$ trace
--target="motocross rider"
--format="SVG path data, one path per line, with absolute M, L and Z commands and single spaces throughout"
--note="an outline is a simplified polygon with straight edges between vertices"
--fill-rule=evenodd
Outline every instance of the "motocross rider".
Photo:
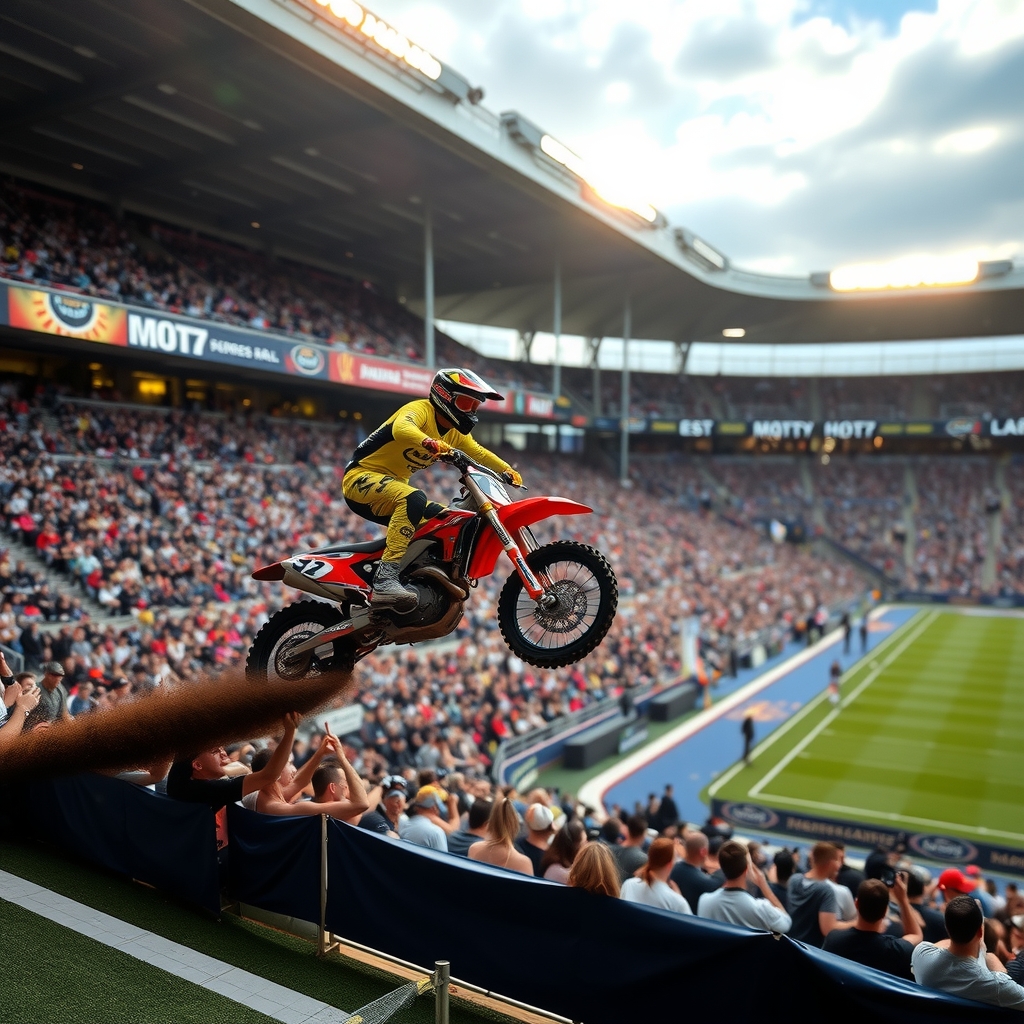
M 475 461 L 500 474 L 509 483 L 519 487 L 523 480 L 513 467 L 468 436 L 479 419 L 475 414 L 482 401 L 504 399 L 474 372 L 462 368 L 440 369 L 433 378 L 428 398 L 409 401 L 358 445 L 343 477 L 343 493 L 349 507 L 361 517 L 387 527 L 386 546 L 373 578 L 371 604 L 401 612 L 412 610 L 418 602 L 416 591 L 400 583 L 399 566 L 418 525 L 442 513 L 444 506 L 428 499 L 425 493 L 409 484 L 411 475 L 457 448 Z

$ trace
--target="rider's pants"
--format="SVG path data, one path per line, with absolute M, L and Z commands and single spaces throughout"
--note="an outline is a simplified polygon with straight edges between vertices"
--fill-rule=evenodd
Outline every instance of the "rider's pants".
M 429 501 L 425 493 L 401 479 L 355 467 L 345 474 L 342 488 L 347 504 L 360 517 L 387 527 L 386 547 L 381 561 L 398 563 L 403 558 L 417 527 L 425 520 L 440 514 L 445 507 L 436 502 Z

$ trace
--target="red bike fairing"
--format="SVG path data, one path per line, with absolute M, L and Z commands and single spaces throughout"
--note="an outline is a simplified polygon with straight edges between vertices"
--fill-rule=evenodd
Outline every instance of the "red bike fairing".
M 558 515 L 592 514 L 593 509 L 581 503 L 561 497 L 536 496 L 495 508 L 499 519 L 507 531 L 515 537 L 515 531 L 536 522 Z M 494 572 L 496 561 L 503 551 L 501 542 L 493 529 L 484 528 L 480 532 L 466 576 L 470 578 L 482 578 Z

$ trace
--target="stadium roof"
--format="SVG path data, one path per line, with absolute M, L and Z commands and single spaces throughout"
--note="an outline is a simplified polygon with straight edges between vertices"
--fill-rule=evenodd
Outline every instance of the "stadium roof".
M 8 0 L 0 17 L 0 171 L 295 259 L 370 278 L 422 311 L 424 210 L 432 209 L 438 317 L 526 330 L 551 330 L 553 263 L 561 259 L 564 333 L 594 336 L 621 334 L 624 296 L 632 295 L 633 337 L 685 341 L 720 338 L 723 328 L 743 327 L 748 342 L 908 339 L 1024 332 L 1024 266 L 990 265 L 975 284 L 902 294 L 840 294 L 809 278 L 781 278 L 742 272 L 691 234 L 606 204 L 542 131 L 520 116 L 498 117 L 482 106 L 472 84 L 373 18 L 353 0 L 86 0 L 58 6 L 38 0 Z

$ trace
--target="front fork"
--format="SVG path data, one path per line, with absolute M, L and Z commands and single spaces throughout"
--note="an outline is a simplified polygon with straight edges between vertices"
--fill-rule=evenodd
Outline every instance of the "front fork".
M 519 545 L 515 542 L 502 523 L 493 504 L 488 499 L 468 474 L 463 477 L 462 482 L 474 499 L 480 513 L 494 530 L 505 552 L 519 575 L 525 589 L 531 598 L 543 607 L 548 608 L 554 605 L 557 601 L 556 595 L 550 592 L 550 581 L 540 582 L 530 568 Z M 528 528 L 523 528 L 520 532 L 524 547 L 534 551 L 537 546 Z

